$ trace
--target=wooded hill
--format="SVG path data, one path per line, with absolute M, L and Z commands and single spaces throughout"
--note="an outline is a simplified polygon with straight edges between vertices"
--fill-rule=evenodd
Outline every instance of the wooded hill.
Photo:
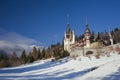
M 20 57 L 18 57 L 16 52 L 14 51 L 12 55 L 8 55 L 4 52 L 6 51 L 0 51 L 0 67 L 8 67 L 17 66 L 23 64 L 30 63 L 34 61 L 39 60 L 51 58 L 57 58 L 55 59 L 63 58 L 70 55 L 69 54 L 66 50 L 65 52 L 63 48 L 63 42 L 62 44 L 58 43 L 57 44 L 53 44 L 51 45 L 47 48 L 43 48 L 42 50 L 38 48 L 34 47 L 33 46 L 33 50 L 30 52 L 29 52 L 28 56 L 25 50 L 23 50 Z M 101 40 L 106 46 L 110 45 L 110 41 L 109 32 L 105 32 L 107 31 L 103 32 L 99 32 L 96 34 L 93 32 L 91 32 L 91 37 L 90 39 L 91 43 L 94 42 Z M 120 29 L 116 28 L 115 29 L 111 31 L 112 39 L 113 37 L 114 44 L 119 43 L 120 43 Z M 78 42 L 85 36 L 83 34 L 75 37 Z

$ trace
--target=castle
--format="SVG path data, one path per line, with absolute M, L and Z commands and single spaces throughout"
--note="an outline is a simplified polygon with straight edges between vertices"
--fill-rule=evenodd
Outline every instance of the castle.
M 74 53 L 73 54 L 81 55 L 83 53 L 83 56 L 85 52 L 85 55 L 87 51 L 91 51 L 95 53 L 96 53 L 101 50 L 99 50 L 101 46 L 102 47 L 105 45 L 101 42 L 100 44 L 100 42 L 96 40 L 97 41 L 93 40 L 95 41 L 91 43 L 91 39 L 89 38 L 91 38 L 91 34 L 90 29 L 89 29 L 87 20 L 86 19 L 85 29 L 83 37 L 78 41 L 75 40 L 75 35 L 74 31 L 70 29 L 70 24 L 68 20 L 67 27 L 67 28 L 64 34 L 64 50 L 68 50 L 66 51 L 70 52 L 70 54 Z M 112 45 L 113 43 L 113 41 L 111 35 L 109 35 L 107 36 L 111 39 L 109 39 Z M 100 36 L 98 35 L 94 38 L 96 39 Z M 76 51 L 78 52 L 73 52 Z M 81 53 L 81 54 L 77 54 L 80 53 Z
M 65 33 L 64 34 L 64 50 L 67 50 L 69 53 L 71 50 L 71 48 L 75 46 L 76 44 L 76 47 L 78 43 L 75 42 L 75 35 L 74 30 L 73 32 L 70 28 L 70 24 L 68 21 L 67 26 L 67 28 Z M 90 33 L 90 29 L 88 28 L 88 24 L 86 21 L 86 28 L 84 33 L 84 37 L 82 41 L 78 46 L 80 46 L 88 48 L 91 46 L 90 43 L 90 38 L 91 34 Z

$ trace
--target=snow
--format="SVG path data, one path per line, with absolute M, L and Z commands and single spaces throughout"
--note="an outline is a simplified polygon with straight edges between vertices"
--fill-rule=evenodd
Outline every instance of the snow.
M 0 80 L 37 80 L 35 79 L 40 80 L 120 80 L 120 55 L 117 54 L 117 52 L 113 53 L 112 51 L 110 54 L 110 57 L 104 56 L 105 57 L 100 57 L 100 59 L 97 59 L 93 56 L 92 55 L 90 60 L 88 57 L 79 56 L 76 60 L 75 60 L 69 57 L 62 59 L 58 61 L 55 61 L 53 62 L 49 60 L 51 59 L 47 60 L 42 60 L 34 62 L 34 63 L 22 65 L 17 67 L 4 68 L 0 68 Z

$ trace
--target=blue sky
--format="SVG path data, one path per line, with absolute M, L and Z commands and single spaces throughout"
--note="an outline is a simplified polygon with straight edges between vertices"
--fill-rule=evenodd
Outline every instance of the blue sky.
M 63 38 L 64 32 L 66 30 L 67 18 L 67 14 L 69 14 L 70 18 L 70 23 L 71 29 L 73 29 L 77 35 L 81 34 L 84 32 L 86 20 L 86 16 L 87 16 L 89 27 L 91 31 L 98 32 L 99 30 L 99 32 L 103 31 L 108 30 L 108 27 L 112 27 L 110 28 L 112 29 L 116 27 L 120 28 L 120 1 L 118 0 L 0 0 L 0 28 L 8 32 L 14 32 L 22 36 L 33 39 L 39 42 L 41 44 L 39 45 L 47 46 L 53 43 L 61 42 Z M 0 39 L 2 35 L 0 35 Z

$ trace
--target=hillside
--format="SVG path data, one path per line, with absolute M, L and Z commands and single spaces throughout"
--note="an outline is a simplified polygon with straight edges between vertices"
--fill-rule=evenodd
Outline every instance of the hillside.
M 62 59 L 58 61 L 53 61 L 53 63 L 50 59 L 46 60 L 37 61 L 33 63 L 29 64 L 22 65 L 17 67 L 4 68 L 0 68 L 0 80 L 4 80 L 8 79 L 13 80 L 36 80 L 34 79 L 43 80 L 119 80 L 120 78 L 120 54 L 119 56 L 117 52 L 111 52 L 110 55 L 110 57 L 104 56 L 105 57 L 100 57 L 100 59 L 95 59 L 97 58 L 93 57 L 90 59 L 87 57 L 79 57 L 75 60 L 69 57 Z

